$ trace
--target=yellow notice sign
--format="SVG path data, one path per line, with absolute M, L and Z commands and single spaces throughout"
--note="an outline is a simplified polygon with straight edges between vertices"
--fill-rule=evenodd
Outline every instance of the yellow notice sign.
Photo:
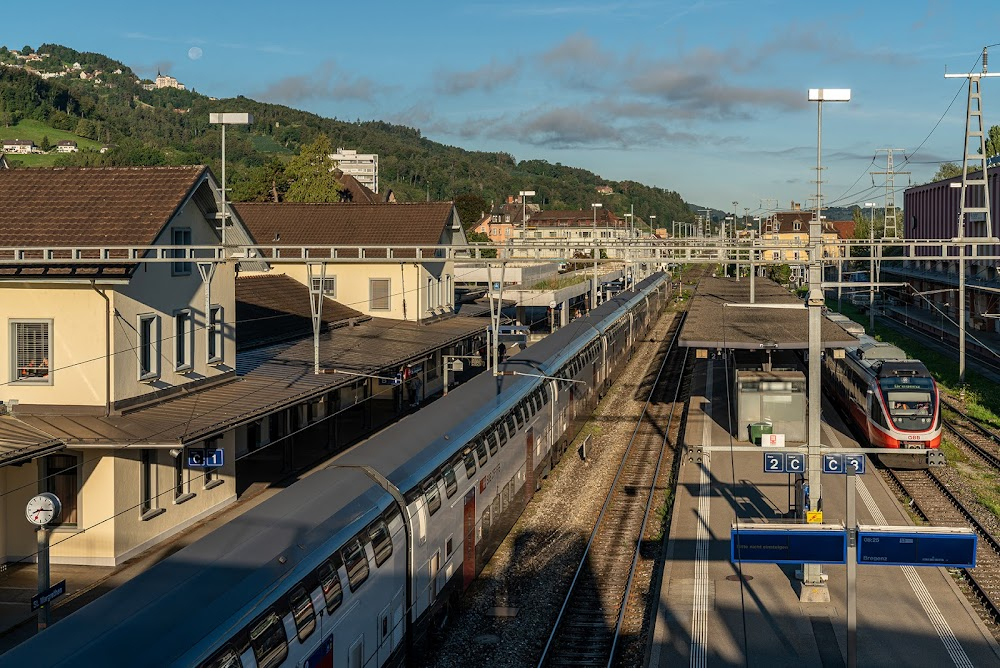
M 823 515 L 822 511 L 806 511 L 806 517 L 807 523 L 813 524 L 814 523 L 823 523 Z

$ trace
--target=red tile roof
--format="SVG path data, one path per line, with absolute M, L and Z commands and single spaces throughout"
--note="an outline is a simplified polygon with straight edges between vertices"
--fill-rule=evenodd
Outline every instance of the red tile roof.
M 151 244 L 209 170 L 203 166 L 179 167 L 97 168 L 59 168 L 0 170 L 0 200 L 2 207 L 0 218 L 0 247 L 143 245 Z
M 260 245 L 293 245 L 438 245 L 445 231 L 452 226 L 454 206 L 451 202 L 434 202 L 391 205 L 343 203 L 324 204 L 298 203 L 240 203 L 232 206 Z

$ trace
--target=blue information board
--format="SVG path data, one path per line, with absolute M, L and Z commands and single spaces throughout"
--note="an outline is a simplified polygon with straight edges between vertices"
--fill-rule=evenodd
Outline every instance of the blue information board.
M 933 527 L 878 527 L 859 527 L 857 560 L 858 564 L 881 565 L 896 565 L 975 568 L 978 535 L 970 529 L 951 529 L 946 531 Z
M 771 526 L 758 528 L 734 527 L 731 531 L 731 561 L 770 563 L 782 564 L 793 563 L 846 564 L 847 554 L 847 544 L 846 529 L 833 527 L 823 530 L 812 528 L 807 525 L 785 525 L 780 527 Z

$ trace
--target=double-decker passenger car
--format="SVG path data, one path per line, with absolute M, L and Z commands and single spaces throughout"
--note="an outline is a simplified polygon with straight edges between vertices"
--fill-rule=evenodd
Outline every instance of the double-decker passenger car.
M 308 476 L 4 655 L 0 662 L 11 665 L 61 666 L 142 664 L 213 668 L 297 666 L 375 667 L 402 661 L 418 645 L 429 626 L 445 617 L 450 603 L 478 574 L 614 379 L 667 300 L 668 278 L 658 273 L 501 364 L 499 377 L 486 372 L 338 457 L 328 468 Z

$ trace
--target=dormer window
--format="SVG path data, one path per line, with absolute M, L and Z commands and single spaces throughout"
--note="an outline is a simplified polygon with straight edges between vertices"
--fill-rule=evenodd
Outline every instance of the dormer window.
M 795 231 L 800 231 L 801 229 L 801 222 L 797 221 L 795 221 L 793 225 L 794 232 Z

